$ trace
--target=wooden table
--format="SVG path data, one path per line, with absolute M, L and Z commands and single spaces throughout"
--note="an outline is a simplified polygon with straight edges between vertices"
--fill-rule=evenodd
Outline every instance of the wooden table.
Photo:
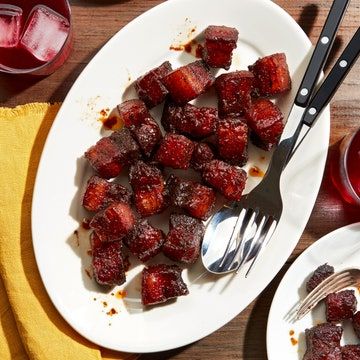
M 194 344 L 176 350 L 155 354 L 142 355 L 140 359 L 182 359 L 186 360 L 211 359 L 231 360 L 236 359 L 266 359 L 266 344 L 265 340 L 267 316 L 275 290 L 286 270 L 299 254 L 320 237 L 337 228 L 360 220 L 360 209 L 344 204 L 339 197 L 330 180 L 328 165 L 337 142 L 347 133 L 360 126 L 360 63 L 353 68 L 331 104 L 331 133 L 329 157 L 319 195 L 309 222 L 298 245 L 280 272 L 260 296 L 255 300 L 238 316 L 218 331 Z M 112 35 L 141 13 L 162 2 L 158 0 L 72 0 L 72 6 L 75 38 L 74 49 L 67 63 L 54 74 L 46 78 L 25 80 L 22 78 L 0 75 L 0 106 L 12 106 L 36 101 L 55 102 L 62 101 L 76 78 L 98 50 Z M 328 11 L 331 2 L 323 0 L 312 1 L 306 0 L 291 1 L 287 0 L 276 0 L 275 2 L 285 9 L 300 25 L 314 43 L 318 37 Z M 360 9 L 360 0 L 352 0 L 344 19 L 326 68 L 332 65 L 359 25 Z M 216 309 L 209 315 L 216 316 Z

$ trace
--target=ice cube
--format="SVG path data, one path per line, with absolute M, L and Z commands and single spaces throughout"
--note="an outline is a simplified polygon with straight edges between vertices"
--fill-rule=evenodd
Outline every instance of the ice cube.
M 68 20 L 53 10 L 43 5 L 36 5 L 33 9 L 27 21 L 23 35 L 20 42 L 22 46 L 26 48 L 29 52 L 39 60 L 46 62 L 52 60 L 61 49 L 66 40 L 70 30 L 70 25 Z
M 20 37 L 21 29 L 22 9 L 16 6 L 7 4 L 0 4 L 0 47 L 4 47 L 6 48 L 13 47 L 17 46 Z

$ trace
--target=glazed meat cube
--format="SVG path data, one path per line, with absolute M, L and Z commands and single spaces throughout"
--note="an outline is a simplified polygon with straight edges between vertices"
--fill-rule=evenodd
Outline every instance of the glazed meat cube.
M 216 78 L 215 85 L 216 93 L 217 91 L 219 113 L 222 117 L 229 115 L 241 115 L 245 113 L 251 105 L 251 93 L 254 87 L 254 77 L 252 73 L 248 71 L 234 71 L 236 72 L 225 73 Z
M 133 99 L 125 101 L 117 106 L 117 110 L 118 110 L 121 122 L 127 127 L 134 126 L 138 126 L 146 120 L 144 119 L 151 118 L 151 116 L 144 102 L 144 101 L 137 99 Z
M 158 67 L 151 70 L 144 75 L 138 78 L 135 83 L 135 89 L 139 98 L 144 101 L 148 108 L 152 108 L 157 105 L 164 101 L 166 96 L 168 92 L 163 84 L 162 85 L 161 79 L 172 71 L 171 65 L 169 61 L 166 61 Z
M 95 212 L 100 210 L 106 207 L 113 202 L 122 202 L 129 203 L 131 199 L 132 194 L 130 190 L 120 184 L 108 181 L 95 175 L 88 180 L 86 189 L 83 196 L 82 204 L 86 210 Z
M 157 264 L 143 269 L 142 274 L 142 288 L 141 290 L 142 304 L 147 306 L 165 302 L 170 299 L 189 294 L 186 284 L 183 281 L 181 275 L 182 269 L 176 265 Z
M 134 197 L 135 207 L 141 216 L 149 216 L 163 211 L 166 205 L 164 195 L 164 179 L 160 170 L 153 166 L 148 165 L 141 161 L 140 161 L 131 167 L 129 173 L 129 181 L 134 190 Z
M 283 119 L 283 115 L 278 107 L 268 99 L 260 98 L 253 101 L 251 106 L 246 115 L 248 124 L 252 131 L 252 139 L 254 144 L 265 150 L 269 150 L 277 144 L 284 128 Z
M 141 125 L 132 129 L 133 136 L 139 145 L 142 152 L 145 157 L 149 158 L 154 150 L 156 146 L 162 138 L 162 134 L 159 126 L 156 121 L 151 118 L 146 118 Z
M 218 148 L 219 154 L 221 158 L 229 163 L 236 165 L 243 166 L 247 162 L 248 156 L 248 127 L 244 120 L 240 118 L 232 117 L 227 117 L 219 121 L 217 129 L 217 136 Z
M 324 323 L 305 330 L 307 349 L 305 354 L 302 360 L 322 360 L 324 359 L 341 360 L 342 358 L 340 346 L 340 342 L 343 330 L 342 327 L 327 323 Z
M 121 164 L 126 165 L 132 164 L 136 161 L 141 158 L 141 154 L 140 149 L 138 145 L 132 136 L 130 130 L 124 127 L 123 129 L 113 132 L 110 137 L 115 140 L 119 150 L 119 160 Z
M 157 229 L 150 225 L 147 220 L 140 220 L 136 225 L 131 235 L 125 238 L 124 242 L 132 253 L 141 261 L 145 262 L 156 255 L 161 251 L 161 246 L 165 240 L 165 236 L 163 232 L 159 229 Z
M 169 92 L 172 99 L 175 103 L 184 104 L 194 99 L 207 90 L 214 82 L 214 78 L 207 66 L 203 61 L 199 60 L 181 67 L 171 72 L 162 78 L 162 82 Z
M 354 330 L 355 333 L 360 340 L 360 311 L 359 311 L 355 313 L 352 319 L 352 323 Z
M 120 164 L 121 152 L 114 139 L 110 137 L 104 137 L 86 151 L 84 155 L 94 170 L 102 177 L 108 179 L 113 178 L 119 175 L 124 165 Z
M 211 148 L 208 144 L 204 143 L 195 143 L 195 145 L 191 160 L 191 166 L 194 170 L 199 171 L 201 171 L 203 166 L 214 158 L 214 154 Z
M 119 240 L 123 238 L 128 235 L 133 228 L 135 224 L 135 216 L 132 210 L 128 204 L 121 202 L 117 202 L 111 204 L 106 208 L 95 215 L 92 219 L 89 225 L 91 229 L 95 230 L 97 235 L 102 242 Z
M 192 155 L 194 148 L 193 142 L 189 139 L 182 135 L 172 134 L 167 134 L 162 141 L 155 155 L 155 160 L 164 166 L 165 166 L 177 169 L 185 169 L 189 168 Z
M 285 54 L 283 53 L 277 53 L 258 59 L 253 65 L 249 66 L 249 70 L 253 73 L 256 79 L 256 87 L 258 91 L 261 96 L 272 96 L 287 91 L 291 89 L 291 80 Z
M 202 220 L 206 220 L 210 216 L 211 212 L 214 207 L 216 198 L 215 193 L 212 189 L 193 181 L 182 179 L 173 175 L 170 175 L 167 184 L 168 193 L 170 198 L 171 205 L 179 207 L 183 209 L 191 216 Z
M 307 280 L 306 287 L 307 291 L 310 292 L 329 276 L 333 274 L 334 274 L 334 267 L 331 266 L 326 263 L 317 268 L 312 275 L 308 281 Z
M 200 254 L 200 249 L 205 230 L 204 224 L 201 221 L 186 215 L 172 214 L 170 217 L 170 227 L 164 244 L 162 250 L 165 255 L 172 260 L 182 262 L 189 264 L 194 263 L 198 258 Z
M 161 123 L 165 131 L 170 132 L 177 132 L 179 125 L 183 120 L 183 106 L 179 105 L 178 105 L 170 101 L 166 101 L 164 105 L 161 121 Z
M 95 253 L 94 252 L 97 248 L 101 247 L 103 243 L 100 239 L 98 235 L 93 230 L 90 235 L 90 241 L 91 253 Z
M 341 348 L 342 356 L 342 360 L 359 360 L 360 358 L 360 345 L 346 345 Z
M 210 67 L 217 68 L 223 68 L 227 70 L 231 67 L 232 54 L 233 50 L 237 47 L 238 31 L 234 28 L 223 26 L 212 26 L 207 27 L 204 32 L 205 38 L 205 42 L 203 54 L 203 59 Z
M 112 241 L 114 242 L 104 243 L 92 250 L 92 267 L 94 271 L 94 275 L 97 282 L 102 285 L 114 286 L 123 284 L 126 280 L 123 260 L 121 250 L 121 241 Z
M 219 160 L 213 160 L 203 166 L 202 171 L 202 177 L 205 182 L 214 188 L 222 194 L 226 199 L 231 200 L 240 200 L 243 190 L 244 190 L 247 177 L 246 172 L 243 170 Z
M 336 293 L 332 293 L 328 295 L 325 299 L 326 309 L 326 318 L 328 322 L 337 322 L 345 319 L 349 319 L 353 317 L 353 316 L 356 311 L 357 302 L 356 298 L 354 294 L 354 290 L 345 290 Z

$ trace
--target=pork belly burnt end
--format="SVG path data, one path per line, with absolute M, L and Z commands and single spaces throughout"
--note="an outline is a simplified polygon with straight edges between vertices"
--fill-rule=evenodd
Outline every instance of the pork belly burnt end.
M 202 177 L 205 182 L 220 192 L 223 196 L 229 200 L 240 200 L 242 193 L 244 189 L 247 176 L 245 171 L 235 166 L 231 165 L 219 160 L 213 160 L 207 164 L 203 166 Z
M 131 191 L 125 187 L 120 184 L 108 181 L 95 175 L 88 180 L 86 189 L 83 196 L 82 204 L 86 210 L 96 212 L 106 207 L 114 202 L 121 202 L 130 203 L 132 195 Z
M 151 118 L 146 118 L 140 126 L 131 128 L 133 136 L 139 145 L 142 152 L 145 157 L 148 158 L 151 156 L 155 148 L 162 138 L 162 134 L 159 126 L 156 121 Z
M 334 267 L 331 266 L 326 263 L 317 268 L 313 273 L 309 279 L 306 284 L 306 288 L 308 292 L 310 292 L 329 276 L 333 274 L 334 274 Z
M 184 134 L 196 138 L 204 138 L 213 134 L 216 128 L 218 117 L 217 109 L 210 107 L 198 107 L 191 104 L 187 104 L 184 106 L 177 105 L 168 101 L 164 107 L 161 121 L 163 126 L 166 131 Z
M 130 167 L 129 176 L 129 180 L 134 192 L 134 202 L 137 210 L 141 216 L 148 216 L 159 213 L 164 210 L 166 206 L 164 194 L 164 179 L 160 170 L 154 166 L 149 165 L 139 160 L 137 163 Z
M 171 174 L 167 182 L 167 189 L 170 199 L 171 205 L 176 206 L 183 209 L 191 216 L 205 221 L 210 215 L 214 207 L 216 198 L 215 192 L 211 189 L 197 182 L 182 179 Z
M 200 249 L 205 230 L 204 225 L 201 221 L 186 215 L 172 214 L 170 217 L 170 224 L 168 233 L 164 244 L 163 245 L 162 250 L 165 255 L 172 260 L 190 264 L 194 263 L 198 258 L 200 254 Z
M 126 279 L 123 260 L 121 250 L 121 241 L 112 241 L 114 242 L 102 243 L 92 249 L 92 266 L 97 283 L 110 286 L 120 285 L 124 283 Z
M 182 135 L 174 134 L 166 134 L 159 147 L 155 155 L 155 160 L 164 166 L 169 167 L 176 169 L 188 169 L 190 165 L 190 162 L 194 148 L 193 142 L 189 139 Z
M 124 239 L 124 242 L 131 252 L 141 261 L 145 262 L 156 255 L 161 251 L 161 246 L 165 240 L 165 236 L 163 232 L 159 229 L 157 229 L 150 225 L 146 219 L 139 221 L 135 226 L 134 230 L 129 236 Z
M 356 312 L 357 302 L 356 298 L 354 294 L 354 290 L 344 290 L 339 292 L 330 294 L 325 298 L 326 310 L 326 318 L 328 322 L 338 322 L 345 319 L 349 319 L 353 317 L 354 313 Z
M 248 71 L 237 71 L 223 74 L 216 78 L 215 87 L 218 98 L 218 107 L 220 116 L 223 117 L 229 115 L 242 115 L 248 110 L 251 104 L 251 92 L 253 91 L 254 81 L 254 77 L 252 73 Z
M 217 68 L 223 68 L 227 70 L 230 68 L 232 59 L 232 52 L 237 46 L 238 35 L 238 31 L 234 28 L 223 26 L 217 26 L 211 25 L 206 28 L 204 33 L 205 37 L 205 41 L 203 55 L 203 59 L 210 67 Z
M 359 311 L 355 313 L 352 319 L 352 323 L 354 331 L 358 338 L 360 339 L 360 311 Z
M 106 208 L 95 215 L 90 222 L 90 228 L 94 230 L 99 238 L 103 242 L 120 240 L 121 239 L 128 235 L 133 228 L 135 224 L 135 216 L 132 210 L 128 204 L 121 202 L 117 202 L 111 204 Z
M 195 143 L 195 145 L 191 160 L 191 166 L 194 170 L 199 171 L 201 171 L 204 165 L 211 161 L 214 157 L 214 153 L 210 146 L 208 144 L 204 143 Z
M 182 269 L 176 265 L 157 264 L 143 269 L 142 274 L 142 291 L 141 289 L 142 304 L 146 306 L 165 302 L 170 299 L 189 294 L 186 284 L 183 281 L 181 275 Z
M 346 345 L 341 348 L 342 356 L 342 360 L 359 360 L 360 358 L 360 345 Z
M 249 70 L 254 74 L 255 78 L 255 85 L 258 91 L 261 96 L 271 96 L 276 95 L 282 93 L 291 89 L 291 80 L 285 54 L 283 53 L 278 53 L 271 55 L 258 59 L 253 65 L 249 66 Z
M 123 129 L 113 132 L 111 136 L 115 141 L 120 151 L 120 162 L 124 165 L 129 165 L 135 162 L 141 158 L 141 152 L 139 147 L 137 143 L 133 137 L 132 138 L 131 131 L 127 128 L 123 128 Z
M 207 90 L 214 82 L 214 78 L 206 64 L 203 61 L 199 60 L 181 67 L 171 72 L 162 78 L 162 82 L 169 92 L 172 99 L 175 103 L 184 104 L 194 99 Z
M 142 100 L 136 99 L 131 99 L 133 100 L 128 100 L 116 106 L 120 117 L 121 122 L 127 127 L 134 126 L 138 126 L 142 123 L 148 118 L 152 118 L 145 104 Z
M 242 166 L 247 163 L 248 157 L 248 127 L 244 119 L 236 117 L 227 117 L 219 121 L 217 129 L 217 138 L 218 148 L 219 154 L 221 158 L 229 163 L 236 165 Z
M 320 360 L 324 359 L 341 360 L 342 358 L 340 346 L 340 342 L 343 331 L 342 327 L 338 326 L 328 323 L 324 323 L 315 326 L 309 329 L 305 329 L 306 342 L 307 348 L 303 360 Z
M 259 147 L 267 151 L 271 149 L 276 145 L 277 145 L 284 128 L 283 119 L 283 115 L 278 107 L 268 99 L 261 98 L 253 100 L 253 101 L 251 106 L 246 115 L 247 123 L 252 131 L 251 135 L 253 143 Z
M 168 92 L 163 84 L 162 85 L 161 79 L 172 71 L 171 65 L 169 61 L 166 61 L 159 66 L 151 70 L 144 75 L 138 78 L 135 83 L 135 89 L 139 98 L 144 101 L 148 108 L 150 109 L 164 101 L 166 96 Z

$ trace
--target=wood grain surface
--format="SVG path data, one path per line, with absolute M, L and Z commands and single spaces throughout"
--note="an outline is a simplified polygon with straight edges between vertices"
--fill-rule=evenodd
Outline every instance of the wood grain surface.
M 338 143 L 344 135 L 360 127 L 360 61 L 352 70 L 331 103 L 331 134 L 328 159 L 321 188 L 309 222 L 296 248 L 281 271 L 260 296 L 255 300 L 239 315 L 225 326 L 208 337 L 186 347 L 162 353 L 140 355 L 142 360 L 172 359 L 193 360 L 218 359 L 225 360 L 236 359 L 259 360 L 266 359 L 266 326 L 268 313 L 275 290 L 286 270 L 301 252 L 322 236 L 337 228 L 360 220 L 360 209 L 345 204 L 338 195 L 330 180 L 329 165 L 337 148 Z M 14 76 L 0 75 L 0 106 L 12 106 L 36 101 L 55 102 L 62 101 L 75 80 L 85 66 L 110 37 L 130 21 L 145 11 L 162 2 L 158 0 L 71 0 L 75 38 L 72 54 L 66 64 L 52 75 L 46 78 L 26 78 Z M 286 0 L 276 0 L 275 2 L 286 10 L 299 24 L 314 44 L 318 37 L 332 1 Z M 344 18 L 326 67 L 328 70 L 360 24 L 360 0 L 352 0 Z M 215 308 L 208 316 L 217 316 Z M 173 328 L 168 331 L 176 331 L 176 323 Z M 207 16 L 205 7 L 203 16 Z M 188 326 L 196 326 L 195 323 Z

